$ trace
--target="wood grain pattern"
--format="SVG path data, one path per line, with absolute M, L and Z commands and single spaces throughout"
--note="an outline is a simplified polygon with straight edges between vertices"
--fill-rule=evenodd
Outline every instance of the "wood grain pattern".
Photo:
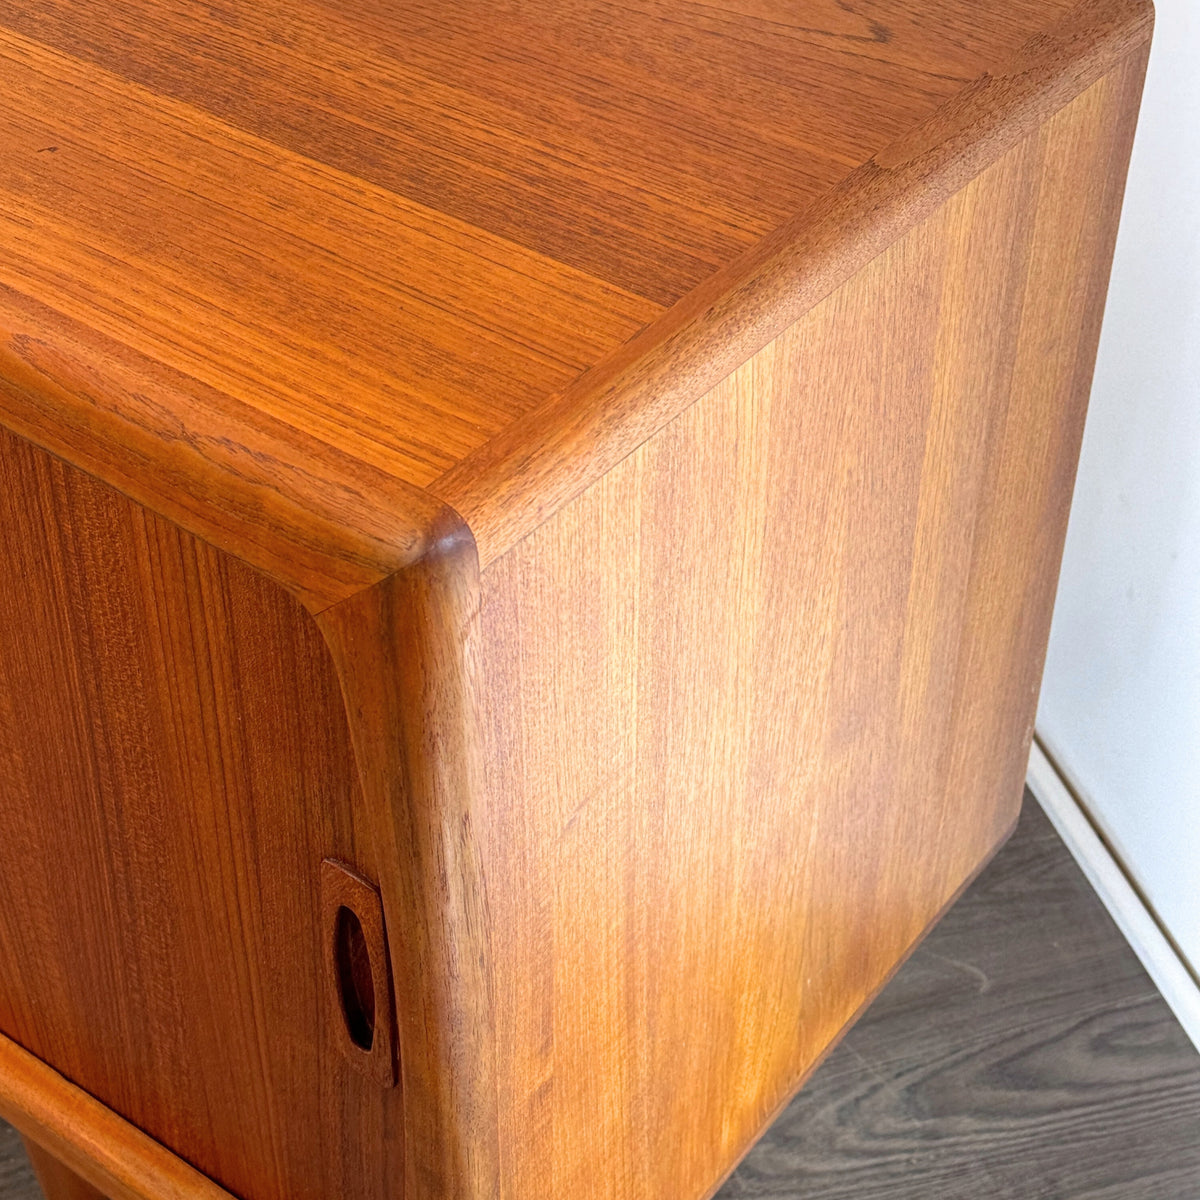
M 63 1192 L 63 1200 L 85 1200 L 102 1195 L 111 1200 L 232 1200 L 227 1193 L 168 1151 L 8 1039 L 0 1035 L 0 1115 L 16 1124 L 25 1136 L 26 1145 L 51 1200 Z
M 296 602 L 254 572 L 11 434 L 0 431 L 0 775 L 3 799 L 0 845 L 0 1031 L 235 1195 L 254 1200 L 324 1200 L 327 1196 L 388 1197 L 404 1169 L 402 1096 L 358 1074 L 327 1033 L 339 1014 L 329 1011 L 318 876 L 323 858 L 336 857 L 379 879 L 338 682 L 320 633 Z
M 1063 0 L 1024 0 L 982 18 L 963 2 L 893 3 L 850 14 L 830 0 L 757 12 L 724 4 L 579 2 L 496 6 L 473 1 L 451 11 L 428 1 L 405 5 L 265 2 L 254 9 L 120 0 L 102 12 L 65 0 L 38 0 L 4 22 L 23 35 L 310 158 L 663 304 L 670 304 L 952 95 L 1068 10 Z
M 0 411 L 5 426 L 70 462 L 79 463 L 147 508 L 255 567 L 317 611 L 361 590 L 422 555 L 431 518 L 445 506 L 400 480 L 352 461 L 343 453 L 257 413 L 125 349 L 117 343 L 8 291 L 7 343 L 0 346 Z M 96 363 L 104 364 L 103 386 L 96 379 Z
M 1055 1195 L 1058 1200 L 1173 1200 L 1200 1192 L 1200 1058 L 1033 799 L 1027 792 L 1018 830 L 977 881 L 945 916 L 725 1184 L 719 1200 L 988 1200 Z M 13 1131 L 0 1125 L 0 1196 L 5 1200 L 41 1200 Z
M 1030 794 L 1014 838 L 914 955 L 718 1194 L 724 1200 L 996 1200 L 1015 1196 L 1075 1200 L 1188 1200 L 1200 1192 L 1200 1057 Z
M 362 459 L 420 485 L 547 391 L 556 389 L 659 312 L 658 307 L 395 194 L 293 154 L 109 73 L 7 31 L 2 44 L 6 110 L 3 226 L 5 284 L 189 377 L 235 397 L 250 392 L 257 408 L 275 417 L 302 416 L 302 427 Z M 381 257 L 380 246 L 401 238 L 392 255 Z M 143 223 L 150 213 L 159 215 L 151 231 Z
M 1106 77 L 483 573 L 481 609 L 488 775 L 507 815 L 492 825 L 490 901 L 495 930 L 502 1169 L 511 1196 L 578 1195 L 616 1200 L 705 1196 L 1016 819 L 1100 307 L 1142 59 Z
M 1151 14 L 1143 4 L 1083 3 L 1059 24 L 1041 31 L 1000 68 L 958 94 L 723 271 L 709 278 L 660 319 L 557 395 L 513 423 L 442 476 L 429 490 L 459 512 L 473 530 L 484 567 L 539 525 L 883 251 L 1099 77 L 1147 36 Z
M 701 1200 L 1012 826 L 1026 753 L 1149 27 L 1144 0 L 1019 0 L 983 17 L 963 0 L 797 8 L 766 0 L 466 7 L 268 0 L 260 5 L 36 0 L 0 21 L 0 815 L 0 1030 L 230 1192 L 252 1200 L 541 1200 Z M 320 863 L 334 858 L 379 884 L 396 1010 L 398 1089 L 356 1072 L 338 1041 Z
M 1024 0 L 983 11 L 963 0 L 892 0 L 853 12 L 840 4 L 569 3 L 495 7 L 271 2 L 253 6 L 37 0 L 0 19 L 0 411 L 8 425 L 272 576 L 316 612 L 418 559 L 439 507 L 420 493 L 427 487 L 467 519 L 486 565 L 769 339 L 1149 33 L 1146 0 Z

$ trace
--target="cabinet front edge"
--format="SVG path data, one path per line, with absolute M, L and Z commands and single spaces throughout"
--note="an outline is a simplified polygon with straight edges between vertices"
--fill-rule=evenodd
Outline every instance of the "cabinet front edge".
M 423 555 L 370 587 L 315 615 L 339 677 L 362 790 L 368 836 L 374 844 L 392 972 L 405 1133 L 405 1196 L 452 1196 L 467 1200 L 496 1200 L 500 1196 L 491 923 L 484 858 L 488 813 L 479 732 L 477 666 L 479 571 L 474 541 L 457 514 L 445 508 L 432 529 Z

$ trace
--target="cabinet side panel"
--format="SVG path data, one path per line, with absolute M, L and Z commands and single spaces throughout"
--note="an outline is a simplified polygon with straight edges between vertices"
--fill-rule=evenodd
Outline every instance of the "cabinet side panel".
M 295 600 L 251 570 L 27 442 L 0 430 L 0 1030 L 232 1192 L 255 1200 L 399 1196 L 403 1171 L 399 1091 L 384 1091 L 342 1059 L 331 1025 L 318 886 L 321 859 L 337 858 L 378 879 L 361 819 L 359 785 L 337 680 L 319 630 Z
M 490 703 L 484 733 L 493 808 L 491 851 L 503 1177 L 511 1200 L 548 1195 L 596 1200 L 687 1200 L 710 1193 L 823 1053 L 1010 829 L 1017 813 L 1108 265 L 1144 58 L 1141 54 L 1084 94 L 483 574 L 481 659 Z

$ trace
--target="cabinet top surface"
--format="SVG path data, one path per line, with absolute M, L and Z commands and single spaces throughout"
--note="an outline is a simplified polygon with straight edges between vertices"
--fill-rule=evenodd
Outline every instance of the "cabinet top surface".
M 416 510 L 444 477 L 521 419 L 536 442 L 540 409 L 585 379 L 712 277 L 734 270 L 772 232 L 795 221 L 872 159 L 1080 10 L 1063 0 L 698 0 L 474 2 L 323 0 L 29 0 L 0 14 L 0 421 L 42 441 L 53 424 L 57 450 L 127 490 L 147 472 L 192 491 L 197 524 L 236 502 L 276 509 L 321 493 L 321 518 L 338 527 L 356 505 L 380 509 L 369 537 L 386 537 L 384 511 Z

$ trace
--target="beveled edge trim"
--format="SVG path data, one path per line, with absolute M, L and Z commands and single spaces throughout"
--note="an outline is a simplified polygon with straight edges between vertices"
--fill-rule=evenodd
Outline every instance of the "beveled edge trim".
M 1152 0 L 1083 0 L 1062 21 L 1026 42 L 1002 73 L 982 75 L 912 130 L 848 175 L 835 189 L 694 290 L 640 334 L 444 473 L 425 490 L 458 511 L 473 533 L 484 569 L 722 380 L 1133 51 L 1148 43 L 1153 24 Z
M 444 507 L 431 528 L 427 552 L 411 564 L 315 616 L 339 680 L 361 786 L 363 823 L 373 848 L 390 958 L 405 1134 L 405 1196 L 452 1197 L 456 1200 L 497 1200 L 501 1194 L 492 933 L 486 853 L 490 812 L 479 725 L 479 569 L 472 533 L 453 510 Z
M 129 348 L 0 283 L 0 422 L 8 429 L 208 543 L 248 564 L 287 590 L 312 613 L 320 612 L 424 557 L 443 505 L 422 489 Z
M 0 1034 L 0 1116 L 111 1200 L 234 1200 L 232 1195 L 3 1034 Z

